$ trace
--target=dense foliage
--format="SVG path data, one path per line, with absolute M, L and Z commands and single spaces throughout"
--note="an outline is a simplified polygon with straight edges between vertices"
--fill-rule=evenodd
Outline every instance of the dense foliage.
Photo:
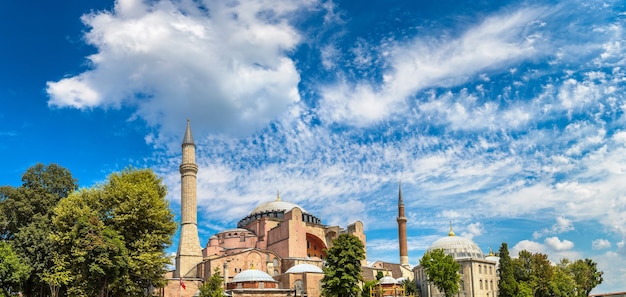
M 512 260 L 509 255 L 508 247 L 507 243 L 502 243 L 498 253 L 499 257 L 499 266 L 498 271 L 500 278 L 498 284 L 498 295 L 501 297 L 514 297 L 518 296 L 519 289 L 517 280 L 515 278 L 513 265 Z
M 2 204 L 1 211 L 5 221 L 0 232 L 0 238 L 10 243 L 14 250 L 20 258 L 30 268 L 30 273 L 22 285 L 22 293 L 26 296 L 40 296 L 47 295 L 49 283 L 43 278 L 54 269 L 53 256 L 56 252 L 57 246 L 51 241 L 49 236 L 52 231 L 52 220 L 54 208 L 59 201 L 69 196 L 79 186 L 68 170 L 56 164 L 45 165 L 37 164 L 28 169 L 22 176 L 22 185 L 18 187 L 0 186 L 0 200 Z
M 150 170 L 129 169 L 110 175 L 104 184 L 75 192 L 79 185 L 68 170 L 54 164 L 48 166 L 37 164 L 26 171 L 22 178 L 22 187 L 0 186 L 0 295 L 20 290 L 23 296 L 144 296 L 148 288 L 165 286 L 164 273 L 170 261 L 164 251 L 169 246 L 176 227 L 173 216 L 165 199 L 166 189 L 159 178 Z M 12 274 L 2 274 L 6 270 Z
M 372 290 L 375 290 L 375 287 L 378 282 L 377 280 L 373 280 L 369 281 L 365 281 L 362 287 L 361 297 L 370 297 L 371 295 Z
M 30 268 L 20 260 L 18 256 L 7 242 L 0 241 L 0 297 L 9 296 L 14 293 L 21 291 L 23 282 L 26 280 L 30 273 Z
M 322 292 L 324 296 L 333 297 L 344 297 L 357 296 L 360 290 L 359 285 L 363 280 L 361 273 L 361 262 L 365 256 L 364 243 L 357 237 L 350 234 L 341 234 L 334 240 L 331 248 L 326 251 L 326 263 L 323 269 L 324 275 L 322 282 Z
M 442 249 L 437 249 L 426 252 L 420 260 L 420 266 L 422 266 L 429 282 L 435 285 L 439 291 L 444 292 L 445 297 L 451 297 L 459 292 L 460 275 L 459 274 L 460 264 L 457 263 L 451 255 L 446 255 Z
M 219 268 L 216 267 L 212 276 L 208 278 L 205 282 L 199 289 L 200 292 L 199 297 L 223 297 L 224 291 L 222 283 L 222 278 L 220 274 Z
M 415 296 L 418 294 L 417 285 L 415 280 L 404 279 L 400 284 L 401 284 L 404 290 L 405 294 L 405 296 Z
M 64 271 L 70 271 L 71 282 L 65 283 L 70 294 L 80 296 L 143 296 L 151 286 L 159 287 L 165 284 L 164 275 L 169 259 L 164 252 L 165 248 L 171 244 L 171 238 L 176 228 L 172 214 L 165 199 L 166 191 L 159 178 L 150 170 L 127 170 L 112 174 L 104 185 L 82 190 L 61 201 L 55 210 L 53 239 L 61 248 L 55 259 Z
M 583 297 L 588 296 L 592 289 L 603 281 L 603 272 L 597 270 L 597 264 L 590 259 L 578 260 L 571 262 L 567 259 L 562 259 L 558 265 L 552 265 L 545 253 L 534 253 L 524 250 L 520 251 L 517 258 L 510 260 L 506 243 L 503 243 L 499 253 L 500 259 L 500 265 L 499 296 L 504 297 Z

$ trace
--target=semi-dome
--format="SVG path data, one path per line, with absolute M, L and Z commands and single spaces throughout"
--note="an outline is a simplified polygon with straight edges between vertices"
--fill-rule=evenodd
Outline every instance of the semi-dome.
M 448 236 L 439 239 L 432 244 L 426 251 L 431 251 L 437 249 L 442 249 L 446 255 L 451 255 L 454 259 L 467 258 L 472 258 L 483 259 L 485 258 L 483 253 L 476 243 L 469 239 L 460 236 L 456 236 L 452 230 L 451 230 Z
M 276 282 L 270 275 L 260 270 L 254 269 L 251 269 L 243 271 L 235 276 L 231 282 L 235 283 L 240 282 Z
M 286 273 L 323 273 L 323 270 L 317 266 L 311 264 L 303 263 L 304 264 L 299 264 L 292 267 L 287 270 Z
M 251 215 L 268 212 L 275 211 L 280 211 L 287 212 L 297 207 L 301 209 L 303 213 L 307 213 L 302 207 L 296 204 L 286 201 L 282 201 L 278 194 L 276 200 L 268 202 L 263 203 L 256 207 L 250 214 Z

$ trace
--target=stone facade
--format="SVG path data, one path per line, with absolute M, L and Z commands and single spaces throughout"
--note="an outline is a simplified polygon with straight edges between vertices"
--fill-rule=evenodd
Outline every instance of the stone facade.
M 449 235 L 436 241 L 430 246 L 428 250 L 439 249 L 443 249 L 445 254 L 453 256 L 455 260 L 461 266 L 459 272 L 461 276 L 460 291 L 458 296 L 463 297 L 496 297 L 498 294 L 498 276 L 497 271 L 499 259 L 492 254 L 485 256 L 474 242 L 468 239 L 455 235 L 451 228 Z M 417 285 L 421 288 L 421 296 L 426 297 L 444 297 L 444 293 L 439 291 L 434 285 L 427 281 L 427 277 L 424 270 L 421 266 L 417 266 L 413 269 Z
M 345 227 L 323 225 L 321 220 L 298 205 L 284 201 L 277 195 L 276 200 L 267 202 L 256 207 L 250 214 L 239 221 L 236 228 L 219 232 L 210 238 L 204 248 L 200 247 L 197 225 L 196 194 L 196 176 L 198 168 L 195 162 L 195 146 L 188 121 L 182 146 L 181 183 L 181 230 L 175 270 L 166 276 L 169 280 L 167 287 L 156 292 L 160 296 L 190 297 L 194 295 L 201 284 L 217 270 L 223 278 L 225 287 L 232 296 L 283 296 L 291 290 L 297 296 L 296 286 L 310 297 L 320 297 L 322 273 L 312 272 L 286 273 L 290 268 L 300 264 L 310 264 L 321 268 L 325 256 L 324 249 L 332 248 L 332 241 L 341 234 L 346 233 L 354 235 L 366 244 L 363 224 L 359 220 Z M 241 284 L 235 287 L 231 283 L 237 275 L 254 267 L 270 275 L 277 281 L 272 287 L 245 287 L 253 284 Z M 185 290 L 181 289 L 180 280 L 187 286 Z M 365 258 L 362 263 L 366 264 Z

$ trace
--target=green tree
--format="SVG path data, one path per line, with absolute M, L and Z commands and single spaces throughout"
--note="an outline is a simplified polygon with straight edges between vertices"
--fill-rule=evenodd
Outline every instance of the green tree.
M 602 283 L 603 279 L 603 272 L 597 269 L 597 263 L 592 260 L 587 258 L 588 259 L 580 260 L 580 259 L 570 264 L 569 267 L 570 272 L 572 275 L 577 286 L 577 297 L 584 297 L 589 296 L 590 292 L 598 285 Z
M 459 288 L 460 276 L 458 272 L 460 268 L 460 264 L 455 261 L 453 257 L 444 253 L 443 249 L 437 249 L 426 252 L 420 260 L 420 264 L 423 268 L 429 282 L 433 283 L 440 291 L 444 292 L 446 297 L 451 297 L 459 292 Z
M 520 282 L 519 284 L 518 282 L 518 292 L 516 296 L 519 297 L 533 297 L 533 290 L 528 283 L 524 282 Z
M 533 254 L 525 250 L 523 250 L 518 253 L 518 258 L 512 260 L 516 278 L 519 283 L 526 283 L 533 291 L 533 295 L 536 297 L 547 297 L 551 295 L 550 282 L 552 279 L 554 269 L 546 254 L 538 253 Z
M 370 297 L 372 291 L 378 282 L 377 280 L 372 280 L 370 281 L 366 281 L 364 282 L 361 294 L 362 297 Z
M 60 246 L 56 261 L 72 272 L 73 279 L 68 285 L 68 293 L 80 296 L 143 296 L 151 286 L 160 287 L 165 285 L 164 276 L 169 259 L 165 252 L 176 229 L 172 214 L 165 199 L 166 189 L 159 178 L 150 170 L 127 169 L 119 173 L 111 174 L 105 184 L 82 190 L 63 200 L 55 210 L 54 224 L 57 230 L 51 238 Z
M 551 296 L 558 297 L 567 297 L 576 296 L 576 284 L 572 275 L 570 272 L 569 267 L 570 264 L 568 259 L 562 259 L 560 263 L 555 267 L 552 277 L 550 281 L 550 288 Z
M 52 222 L 53 210 L 60 200 L 65 198 L 78 188 L 77 182 L 68 170 L 56 164 L 45 165 L 37 164 L 28 169 L 22 176 L 22 185 L 18 187 L 0 186 L 0 200 L 3 204 L 0 208 L 2 220 L 0 224 L 0 238 L 8 240 L 18 255 L 31 269 L 29 276 L 24 282 L 22 293 L 26 296 L 42 296 L 47 295 L 48 284 L 41 278 L 53 269 L 54 263 L 52 257 L 55 253 L 56 245 L 48 238 L 52 232 Z
M 0 241 L 0 297 L 9 296 L 12 294 L 20 291 L 22 283 L 27 279 L 30 273 L 30 268 L 20 260 L 18 255 L 14 252 L 9 244 L 4 241 Z
M 349 234 L 341 234 L 334 240 L 330 249 L 326 250 L 326 264 L 323 268 L 324 274 L 322 281 L 322 294 L 326 296 L 349 297 L 358 295 L 360 290 L 359 285 L 363 280 L 361 273 L 361 262 L 364 258 L 365 254 L 363 242 L 356 236 Z
M 514 268 L 512 262 L 512 260 L 509 255 L 508 247 L 507 243 L 502 243 L 498 253 L 499 257 L 499 265 L 498 272 L 500 277 L 498 283 L 498 291 L 499 297 L 518 297 L 518 283 L 515 277 L 514 272 Z
M 85 189 L 74 194 L 59 203 L 56 209 L 56 216 L 53 221 L 57 230 L 51 237 L 60 247 L 55 259 L 57 264 L 62 265 L 60 271 L 68 272 L 71 277 L 67 290 L 69 295 L 76 296 L 108 296 L 111 285 L 128 270 L 128 252 L 124 245 L 122 236 L 110 227 L 105 225 L 101 218 L 101 213 L 98 207 L 102 198 L 101 193 L 93 189 Z
M 415 280 L 404 279 L 400 284 L 401 284 L 404 290 L 406 296 L 417 296 L 418 292 L 417 289 L 417 285 Z
M 212 276 L 207 279 L 203 285 L 199 289 L 200 292 L 199 297 L 223 297 L 224 289 L 222 283 L 222 278 L 220 274 L 219 268 L 216 267 Z
M 384 273 L 382 271 L 378 271 L 376 275 L 376 280 L 379 280 L 383 278 L 384 277 Z

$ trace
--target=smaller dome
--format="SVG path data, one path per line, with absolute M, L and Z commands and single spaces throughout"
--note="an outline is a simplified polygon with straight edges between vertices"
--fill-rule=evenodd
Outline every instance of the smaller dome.
M 380 279 L 378 283 L 381 284 L 398 284 L 398 282 L 393 277 L 389 276 L 384 276 L 384 277 Z
M 276 282 L 270 275 L 260 270 L 252 269 L 247 270 L 243 271 L 235 276 L 231 282 L 235 283 L 242 282 Z
M 299 264 L 290 268 L 285 272 L 288 273 L 323 273 L 322 269 L 314 265 L 310 264 Z

